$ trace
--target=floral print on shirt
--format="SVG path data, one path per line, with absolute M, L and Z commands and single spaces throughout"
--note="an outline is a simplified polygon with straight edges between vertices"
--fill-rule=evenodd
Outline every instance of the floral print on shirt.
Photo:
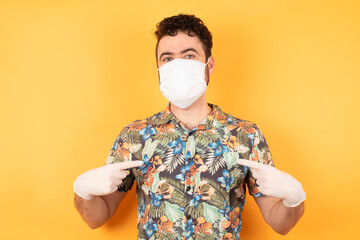
M 206 124 L 200 124 L 191 130 L 187 129 L 171 112 L 169 105 L 166 110 L 144 120 L 135 121 L 124 128 L 119 135 L 110 151 L 106 164 L 126 161 L 141 160 L 145 163 L 141 166 L 131 169 L 130 173 L 119 187 L 118 191 L 129 191 L 136 179 L 136 191 L 138 202 L 137 224 L 138 230 L 138 239 L 165 239 L 169 240 L 206 239 L 240 239 L 241 219 L 246 194 L 245 182 L 251 195 L 257 197 L 262 196 L 249 168 L 236 164 L 237 159 L 247 159 L 274 166 L 272 158 L 266 141 L 256 124 L 236 118 L 223 112 L 217 105 L 209 104 L 212 109 L 206 120 Z

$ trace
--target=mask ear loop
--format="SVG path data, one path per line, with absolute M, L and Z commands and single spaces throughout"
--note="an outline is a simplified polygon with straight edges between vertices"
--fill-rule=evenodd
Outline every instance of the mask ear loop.
M 205 66 L 208 64 L 210 56 L 207 60 L 207 63 L 206 61 Z

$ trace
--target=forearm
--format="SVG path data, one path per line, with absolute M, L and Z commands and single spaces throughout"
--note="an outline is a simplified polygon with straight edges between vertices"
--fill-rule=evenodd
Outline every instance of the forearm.
M 107 204 L 102 197 L 98 196 L 94 196 L 91 200 L 87 200 L 82 198 L 75 194 L 75 198 L 74 200 L 76 209 L 77 209 L 83 219 L 87 224 L 90 228 L 94 229 L 99 227 L 103 225 L 110 217 L 110 213 L 109 208 Z
M 268 224 L 278 233 L 284 235 L 288 233 L 296 224 L 304 213 L 304 203 L 302 203 L 296 207 L 287 207 L 283 204 L 281 199 L 280 199 L 274 203 L 270 209 L 267 219 Z

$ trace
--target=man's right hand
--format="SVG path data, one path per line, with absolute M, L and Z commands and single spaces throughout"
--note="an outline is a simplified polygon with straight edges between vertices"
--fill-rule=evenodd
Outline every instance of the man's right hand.
M 128 162 L 124 162 L 105 165 L 96 169 L 92 169 L 80 175 L 75 181 L 73 185 L 74 191 L 77 195 L 85 199 L 89 200 L 96 196 L 108 195 L 116 191 L 124 178 L 130 173 L 127 169 L 137 167 L 143 165 L 143 161 L 130 161 Z

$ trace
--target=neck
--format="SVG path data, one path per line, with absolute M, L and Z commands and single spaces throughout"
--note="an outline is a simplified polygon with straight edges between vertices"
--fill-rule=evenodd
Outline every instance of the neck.
M 181 122 L 189 129 L 191 130 L 192 129 L 200 123 L 211 111 L 211 107 L 207 104 L 205 94 L 205 92 L 199 99 L 195 101 L 192 105 L 185 109 L 180 108 L 171 103 L 170 102 L 170 107 L 171 111 L 175 116 Z

